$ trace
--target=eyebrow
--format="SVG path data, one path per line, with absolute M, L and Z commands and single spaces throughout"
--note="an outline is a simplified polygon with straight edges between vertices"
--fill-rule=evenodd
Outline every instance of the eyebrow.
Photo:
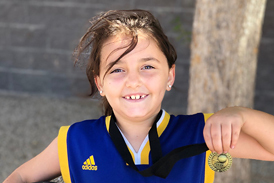
M 160 63 L 161 62 L 157 59 L 153 57 L 148 57 L 140 59 L 143 61 L 148 61 L 152 60 L 156 61 Z
M 145 58 L 141 58 L 140 60 L 142 61 L 147 62 L 147 61 L 151 61 L 151 60 L 153 61 L 153 60 L 157 62 L 160 63 L 160 61 L 157 59 L 153 57 L 145 57 Z M 114 65 L 113 64 L 115 61 L 109 63 L 107 66 L 108 69 L 112 64 L 113 66 L 119 63 L 123 63 L 124 62 L 123 59 L 119 60 Z

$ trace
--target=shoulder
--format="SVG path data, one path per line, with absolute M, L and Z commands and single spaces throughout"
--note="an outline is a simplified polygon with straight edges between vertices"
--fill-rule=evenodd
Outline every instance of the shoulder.
M 95 126 L 101 124 L 105 124 L 105 119 L 106 117 L 104 116 L 99 117 L 101 118 L 95 119 L 88 119 L 78 122 L 76 122 L 69 126 L 70 129 L 77 128 L 83 128 L 91 126 Z
M 201 136 L 202 137 L 205 124 L 206 120 L 208 117 L 208 115 L 203 113 L 196 113 L 198 114 L 185 115 L 181 115 L 173 116 L 175 115 L 170 115 L 170 120 L 167 129 L 175 133 L 175 132 L 179 132 L 184 134 L 185 135 L 196 134 L 196 135 L 200 134 Z
M 203 131 L 205 124 L 204 114 L 202 113 L 196 113 L 198 114 L 188 115 L 170 115 L 170 119 L 166 129 L 165 130 L 161 137 L 162 140 L 168 142 L 167 144 L 173 146 L 170 148 L 186 146 L 187 145 L 204 143 L 203 132 Z
M 180 115 L 174 116 L 176 115 L 170 115 L 170 120 L 171 122 L 176 121 L 174 122 L 189 123 L 205 123 L 206 121 L 212 114 L 204 113 L 195 113 L 197 114 L 185 115 Z
M 59 131 L 59 136 L 60 134 L 75 133 L 83 133 L 87 132 L 87 133 L 94 130 L 95 131 L 101 128 L 105 128 L 105 121 L 106 117 L 104 116 L 101 117 L 97 119 L 89 119 L 74 123 L 72 125 L 66 126 L 61 126 L 61 127 Z

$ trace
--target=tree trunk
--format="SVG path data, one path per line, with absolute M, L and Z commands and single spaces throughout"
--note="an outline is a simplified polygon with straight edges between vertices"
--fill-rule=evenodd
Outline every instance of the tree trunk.
M 267 0 L 197 0 L 193 28 L 191 48 L 190 85 L 188 103 L 188 114 L 200 112 L 205 112 L 212 113 L 229 106 L 238 106 L 253 107 L 253 103 L 256 71 L 258 48 L 261 35 L 261 30 L 266 1 Z M 215 182 L 229 183 L 249 182 L 249 160 L 234 160 L 232 168 L 228 172 L 221 174 L 217 172 Z

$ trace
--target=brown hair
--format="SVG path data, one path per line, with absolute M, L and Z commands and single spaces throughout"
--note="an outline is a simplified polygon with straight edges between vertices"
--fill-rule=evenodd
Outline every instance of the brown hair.
M 102 47 L 105 42 L 109 37 L 114 36 L 121 34 L 125 34 L 128 36 L 133 37 L 131 41 L 125 48 L 127 48 L 123 54 L 114 62 L 109 67 L 106 73 L 124 56 L 135 48 L 138 42 L 138 35 L 137 31 L 141 31 L 149 36 L 154 39 L 157 44 L 166 57 L 170 69 L 177 59 L 177 55 L 175 50 L 164 33 L 162 28 L 159 22 L 150 12 L 143 10 L 111 10 L 97 16 L 90 22 L 91 26 L 80 40 L 79 44 L 75 50 L 74 54 L 75 58 L 75 63 L 79 62 L 81 54 L 87 51 L 88 57 L 88 61 L 86 69 L 86 73 L 91 86 L 91 97 L 98 92 L 94 79 L 95 77 L 100 75 L 100 60 Z M 104 112 L 106 116 L 112 114 L 112 109 L 107 100 L 106 97 L 103 97 Z

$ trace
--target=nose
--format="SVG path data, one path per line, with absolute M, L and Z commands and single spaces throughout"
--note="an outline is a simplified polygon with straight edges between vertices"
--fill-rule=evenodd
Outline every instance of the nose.
M 136 71 L 130 71 L 129 73 L 128 71 L 126 82 L 126 87 L 132 88 L 136 88 L 140 86 L 141 82 L 141 80 L 140 73 Z

